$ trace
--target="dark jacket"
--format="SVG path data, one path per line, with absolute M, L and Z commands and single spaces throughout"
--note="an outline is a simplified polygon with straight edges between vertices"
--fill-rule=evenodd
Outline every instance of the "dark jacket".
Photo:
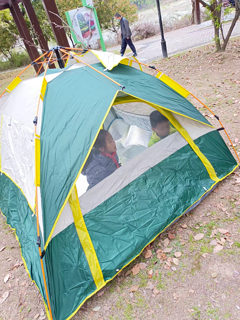
M 129 26 L 128 20 L 126 18 L 122 17 L 120 21 L 121 29 L 121 34 L 123 39 L 130 37 L 131 37 L 132 34 Z
M 90 189 L 107 177 L 113 173 L 117 168 L 117 166 L 111 158 L 103 155 L 97 150 L 93 150 L 91 153 L 87 162 L 83 169 L 82 174 L 87 176 L 87 180 L 89 184 L 88 190 Z M 118 164 L 119 159 L 116 153 L 115 158 Z M 120 166 L 119 163 L 118 166 Z

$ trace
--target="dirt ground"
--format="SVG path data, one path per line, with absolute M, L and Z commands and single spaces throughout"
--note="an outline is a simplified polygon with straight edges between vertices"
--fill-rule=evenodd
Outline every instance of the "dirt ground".
M 234 173 L 218 185 L 216 189 L 197 207 L 154 241 L 139 257 L 103 289 L 87 301 L 73 318 L 74 320 L 143 319 L 181 320 L 202 319 L 207 320 L 240 319 L 240 267 L 239 263 L 240 253 L 240 172 L 238 168 Z M 239 155 L 240 153 L 240 38 L 231 41 L 227 51 L 223 53 L 214 53 L 214 46 L 212 45 L 174 56 L 166 60 L 154 61 L 154 65 L 185 87 L 211 108 L 219 116 L 232 139 Z M 30 280 L 21 262 L 19 247 L 13 232 L 5 223 L 5 219 L 0 216 L 0 320 L 27 319 L 45 319 L 44 308 L 41 297 L 36 287 Z M 215 118 L 210 117 L 208 112 L 199 105 L 196 106 L 216 127 L 220 127 Z M 7 299 L 1 303 L 4 294 Z

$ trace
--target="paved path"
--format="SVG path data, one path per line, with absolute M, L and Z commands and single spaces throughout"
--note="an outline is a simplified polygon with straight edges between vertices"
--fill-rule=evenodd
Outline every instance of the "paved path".
M 199 25 L 194 25 L 173 31 L 165 33 L 165 38 L 167 46 L 168 55 L 170 56 L 175 54 L 181 52 L 210 43 L 213 43 L 214 34 L 214 30 L 211 21 L 207 21 Z M 162 58 L 161 43 L 161 39 L 160 35 L 149 38 L 134 43 L 137 49 L 139 61 L 147 62 Z M 240 36 L 240 21 L 239 19 L 232 33 L 232 37 Z M 230 22 L 223 24 L 224 35 L 226 36 L 231 23 Z M 120 50 L 120 45 L 115 47 L 109 48 L 108 51 L 113 51 Z M 131 56 L 131 53 L 125 55 L 127 56 Z

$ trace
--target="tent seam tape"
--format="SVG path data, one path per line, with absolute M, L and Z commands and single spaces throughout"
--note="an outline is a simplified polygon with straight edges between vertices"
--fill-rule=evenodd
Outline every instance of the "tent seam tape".
M 35 214 L 35 204 L 34 207 L 31 206 L 25 194 L 20 186 L 18 186 L 18 184 L 5 172 L 1 169 L 0 170 L 1 174 L 2 173 L 10 179 L 15 185 L 19 190 L 20 188 L 20 190 L 24 196 L 28 204 L 28 205 L 33 213 Z
M 14 234 L 18 243 L 19 243 L 21 257 L 23 261 L 25 269 L 30 279 L 36 286 L 39 292 L 42 297 L 43 301 L 46 311 L 48 319 L 51 320 L 50 317 L 48 309 L 43 297 L 37 284 L 32 278 L 29 271 L 25 260 L 22 253 L 22 247 L 18 237 L 16 233 L 16 229 L 12 227 L 8 222 L 7 224 L 7 218 L 0 208 L 0 213 L 1 211 L 2 217 L 3 215 L 6 219 L 5 223 L 14 231 Z
M 214 182 L 212 186 L 207 190 L 206 190 L 204 194 L 190 206 L 179 216 L 176 218 L 159 233 L 150 241 L 144 247 L 140 252 L 140 253 L 135 256 L 132 260 L 125 265 L 110 279 L 106 280 L 106 284 L 111 281 L 126 267 L 133 262 L 136 258 L 140 256 L 144 249 L 151 243 L 162 233 L 169 227 L 177 220 L 183 216 L 186 212 L 192 206 L 196 203 L 208 192 L 217 184 L 221 181 L 223 180 L 235 171 L 239 165 L 237 164 L 232 171 L 218 181 L 219 182 Z M 103 287 L 101 287 L 97 289 L 87 297 L 84 300 L 77 308 L 66 320 L 70 320 L 78 311 L 85 302 L 87 300 L 91 297 Z
M 105 115 L 102 122 L 101 123 L 96 135 L 93 140 L 93 142 L 89 149 L 89 150 L 83 163 L 78 173 L 66 198 L 56 218 L 50 233 L 49 234 L 48 238 L 44 247 L 45 252 L 46 250 L 48 245 L 51 240 L 52 235 L 57 223 L 64 208 L 66 204 L 77 181 L 87 160 L 93 146 L 97 137 L 110 110 L 114 102 L 119 91 L 120 90 L 117 90 L 113 98 Z

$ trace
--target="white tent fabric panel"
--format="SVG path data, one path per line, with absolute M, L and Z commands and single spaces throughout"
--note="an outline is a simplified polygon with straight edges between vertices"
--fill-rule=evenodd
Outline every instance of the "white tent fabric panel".
M 71 209 L 68 200 L 62 212 L 55 228 L 53 232 L 52 237 L 53 238 L 58 234 L 63 231 L 66 227 L 73 223 L 74 221 Z
M 2 115 L 2 130 L 1 153 L 1 170 L 9 176 L 22 190 L 27 200 L 33 209 L 35 202 L 35 189 L 34 180 L 35 176 L 34 155 L 35 150 L 34 145 L 34 132 L 28 127 L 6 115 Z
M 36 114 L 37 107 L 41 90 L 43 79 L 42 75 L 31 79 L 20 82 L 18 86 L 10 93 L 6 99 L 5 94 L 4 97 L 5 102 L 0 104 L 0 114 L 4 114 L 12 118 L 30 128 L 34 129 L 33 121 Z M 46 76 L 47 83 L 48 82 L 57 77 L 60 73 L 50 75 Z

